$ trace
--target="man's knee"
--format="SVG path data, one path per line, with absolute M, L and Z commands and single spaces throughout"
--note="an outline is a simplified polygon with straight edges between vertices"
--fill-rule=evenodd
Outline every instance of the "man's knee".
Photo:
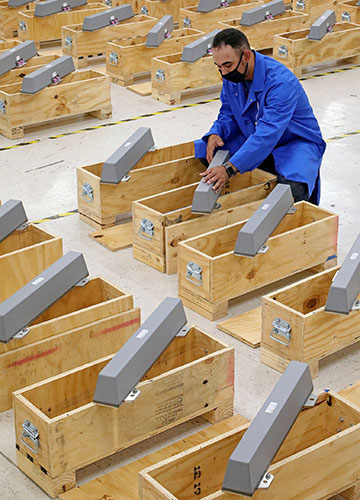
M 283 184 L 287 184 L 290 186 L 294 200 L 294 202 L 303 201 L 308 201 L 309 199 L 308 185 L 306 183 L 293 181 L 286 179 L 283 176 L 279 175 L 277 177 L 278 182 Z

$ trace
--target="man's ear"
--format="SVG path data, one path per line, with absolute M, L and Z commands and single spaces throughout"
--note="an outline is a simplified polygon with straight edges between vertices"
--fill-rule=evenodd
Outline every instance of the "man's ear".
M 244 54 L 243 58 L 246 63 L 248 63 L 250 61 L 251 57 L 251 51 L 250 49 L 246 49 L 244 50 Z

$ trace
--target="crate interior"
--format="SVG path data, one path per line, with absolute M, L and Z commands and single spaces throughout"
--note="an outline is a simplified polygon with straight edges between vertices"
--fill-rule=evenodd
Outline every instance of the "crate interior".
M 310 29 L 303 29 L 301 30 L 295 31 L 287 33 L 284 33 L 280 35 L 279 36 L 284 39 L 294 40 L 307 39 L 310 31 Z M 355 28 L 358 27 L 353 24 L 343 22 L 335 24 L 332 28 L 332 33 L 336 33 L 337 32 Z
M 107 363 L 109 358 L 107 360 L 90 364 L 82 369 L 78 369 L 61 377 L 51 379 L 22 392 L 23 396 L 39 410 L 50 418 L 69 412 L 92 402 L 95 390 L 98 374 Z M 223 349 L 223 345 L 195 328 L 192 328 L 185 337 L 178 337 L 173 340 L 150 369 L 142 380 L 152 379 L 169 371 Z M 124 344 L 132 334 L 123 333 Z
M 248 5 L 250 3 L 257 3 L 257 0 L 235 0 L 226 8 L 217 9 L 217 12 L 222 13 L 227 11 L 233 7 Z M 186 11 L 195 12 L 197 12 L 198 8 L 198 5 L 194 5 L 196 6 L 186 7 Z M 200 12 L 197 14 L 201 15 L 205 15 L 209 13 L 206 13 Z
M 0 257 L 3 255 L 20 250 L 22 250 L 26 248 L 46 241 L 52 240 L 54 237 L 37 227 L 30 224 L 25 230 L 15 231 L 2 241 L 0 243 Z
M 178 52 L 180 53 L 176 53 L 168 55 L 156 57 L 155 59 L 167 64 L 175 64 L 179 63 L 186 64 L 193 64 L 195 63 L 190 63 L 182 62 L 181 60 L 182 56 L 182 52 Z M 211 55 L 207 55 L 200 58 L 202 59 L 212 57 Z
M 150 471 L 150 476 L 166 490 L 169 498 L 180 500 L 190 500 L 194 498 L 194 466 L 201 469 L 201 491 L 197 498 L 205 498 L 220 491 L 229 458 L 246 430 L 238 430 L 223 438 L 218 439 L 203 445 L 201 451 L 192 450 Z M 333 436 L 338 436 L 338 429 L 344 430 L 360 422 L 359 412 L 348 408 L 343 402 L 333 399 L 329 407 L 327 397 L 322 397 L 322 402 L 314 407 L 301 412 L 274 459 L 272 463 L 278 462 L 319 443 L 324 440 Z M 345 421 L 340 421 L 341 416 Z
M 76 7 L 75 7 L 69 12 L 70 14 L 74 12 L 75 13 L 81 11 L 89 11 L 89 16 L 90 14 L 91 16 L 93 9 L 95 14 L 97 10 L 98 11 L 106 10 L 108 7 L 101 3 L 94 3 L 96 2 L 92 3 Z M 27 15 L 29 15 L 29 17 L 34 17 L 36 5 L 35 3 L 30 3 Z M 62 14 L 65 12 L 60 12 L 57 14 Z M 36 18 L 40 19 L 44 18 L 38 17 Z
M 303 14 L 296 11 L 286 11 L 282 13 L 273 17 L 275 18 L 269 21 L 265 21 L 271 23 L 278 20 L 288 19 L 289 18 L 296 17 Z M 240 26 L 242 26 L 241 23 L 241 18 L 236 18 L 238 19 L 234 19 L 223 21 L 225 22 L 221 23 L 229 27 Z M 245 28 L 250 29 L 255 27 L 256 25 L 252 26 L 243 26 Z
M 245 221 L 222 228 L 223 229 L 202 235 L 186 242 L 186 245 L 199 251 L 211 257 L 216 257 L 228 252 L 233 252 L 237 238 L 239 230 L 245 225 L 246 221 Z M 296 212 L 293 214 L 287 214 L 270 236 L 274 237 L 286 232 L 290 231 L 329 217 L 330 213 L 312 204 L 304 202 L 296 203 Z
M 4 52 L 12 48 L 17 46 L 17 45 L 22 42 L 17 41 L 13 40 L 15 41 L 5 42 L 0 41 L 0 53 Z

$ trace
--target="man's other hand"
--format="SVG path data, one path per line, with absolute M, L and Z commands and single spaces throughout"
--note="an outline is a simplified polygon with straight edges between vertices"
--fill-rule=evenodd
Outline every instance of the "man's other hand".
M 218 194 L 223 188 L 225 184 L 228 179 L 228 175 L 224 166 L 215 166 L 199 175 L 203 177 L 203 182 L 207 182 L 209 184 L 214 184 L 212 189 Z
M 213 158 L 214 152 L 214 151 L 217 147 L 221 147 L 225 144 L 224 143 L 221 137 L 215 134 L 213 134 L 209 136 L 207 145 L 207 149 L 206 158 L 209 164 L 210 164 Z

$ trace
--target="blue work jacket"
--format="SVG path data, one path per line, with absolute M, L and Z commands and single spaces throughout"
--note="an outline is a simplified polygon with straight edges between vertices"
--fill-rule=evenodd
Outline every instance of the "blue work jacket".
M 319 202 L 320 192 L 320 181 L 319 170 L 326 145 L 322 138 L 320 129 L 304 89 L 293 73 L 282 64 L 271 58 L 254 51 L 255 57 L 255 68 L 252 82 L 247 97 L 242 83 L 233 83 L 224 79 L 220 98 L 222 104 L 217 118 L 210 130 L 203 138 L 195 142 L 195 157 L 206 158 L 207 139 L 210 134 L 218 134 L 225 144 L 221 149 L 229 149 L 231 156 L 229 160 L 241 173 L 255 169 L 272 153 L 274 157 L 276 171 L 289 180 L 303 182 L 308 185 L 309 196 L 314 192 Z

